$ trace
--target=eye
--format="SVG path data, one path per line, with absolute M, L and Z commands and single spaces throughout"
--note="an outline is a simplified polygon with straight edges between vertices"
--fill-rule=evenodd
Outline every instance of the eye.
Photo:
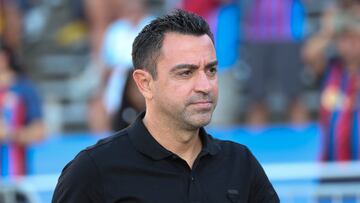
M 192 73 L 192 71 L 190 70 L 184 70 L 186 71 L 182 71 L 178 73 L 178 75 L 186 77 L 186 76 L 190 76 Z
M 217 72 L 217 67 L 215 66 L 213 67 L 211 67 L 207 70 L 209 71 L 207 71 L 210 76 L 215 76 Z

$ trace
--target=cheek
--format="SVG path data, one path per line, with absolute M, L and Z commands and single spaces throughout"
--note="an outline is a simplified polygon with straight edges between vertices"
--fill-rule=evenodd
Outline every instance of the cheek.
M 212 86 L 213 84 L 213 92 L 217 97 L 218 93 L 218 79 L 216 78 L 213 82 Z
M 169 81 L 170 82 L 166 82 L 157 84 L 154 96 L 157 101 L 161 103 L 161 105 L 172 105 L 178 103 L 179 103 L 187 97 L 183 86 Z

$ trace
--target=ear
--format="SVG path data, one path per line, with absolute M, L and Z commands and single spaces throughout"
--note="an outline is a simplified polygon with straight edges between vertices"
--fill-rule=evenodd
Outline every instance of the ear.
M 146 99 L 151 99 L 152 97 L 152 93 L 151 84 L 152 80 L 153 80 L 151 75 L 149 72 L 142 69 L 135 69 L 133 73 L 133 78 L 139 90 Z

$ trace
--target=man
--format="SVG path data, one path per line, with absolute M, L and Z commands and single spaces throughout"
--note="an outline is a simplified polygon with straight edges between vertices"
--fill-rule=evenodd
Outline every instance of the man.
M 135 69 L 133 77 L 139 89 L 146 101 L 146 111 L 129 127 L 83 151 L 71 162 L 67 165 L 63 171 L 53 197 L 53 202 L 152 202 L 156 203 L 199 202 L 213 203 L 234 202 L 279 202 L 278 197 L 262 168 L 247 148 L 242 145 L 226 141 L 216 140 L 206 133 L 203 127 L 209 123 L 217 101 L 217 76 L 216 71 L 217 61 L 213 42 L 214 40 L 207 23 L 199 16 L 184 11 L 178 10 L 172 14 L 157 18 L 143 29 L 134 41 L 132 55 Z

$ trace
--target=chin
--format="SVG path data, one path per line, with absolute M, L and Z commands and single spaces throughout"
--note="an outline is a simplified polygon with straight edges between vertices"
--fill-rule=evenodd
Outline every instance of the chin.
M 213 113 L 208 113 L 210 114 L 193 115 L 191 119 L 190 117 L 189 124 L 197 128 L 203 127 L 209 124 L 211 120 L 212 114 Z

